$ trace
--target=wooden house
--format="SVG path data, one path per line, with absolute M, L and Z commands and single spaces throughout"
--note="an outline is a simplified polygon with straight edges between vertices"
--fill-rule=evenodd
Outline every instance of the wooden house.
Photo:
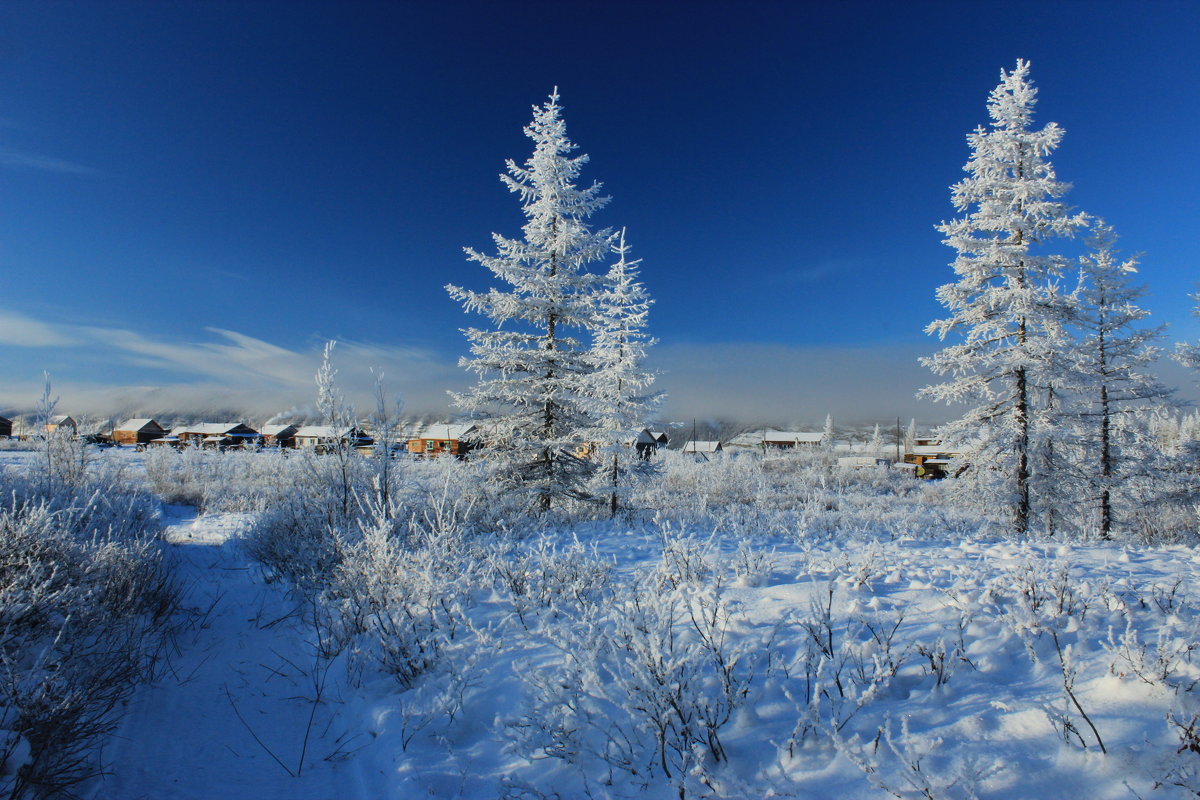
M 439 423 L 428 426 L 408 441 L 408 450 L 411 454 L 435 457 L 439 455 L 446 454 L 461 458 L 479 446 L 478 429 L 474 423 Z
M 4 417 L 0 417 L 0 438 L 8 438 L 12 436 L 13 428 L 13 424 L 11 420 Z
M 711 457 L 723 452 L 723 447 L 721 441 L 705 441 L 689 440 L 683 447 L 681 452 L 693 455 L 698 460 L 707 460 Z
M 296 448 L 312 449 L 316 452 L 328 452 L 335 444 L 344 443 L 356 448 L 371 446 L 374 442 L 373 438 L 357 426 L 339 427 L 323 425 L 308 425 L 297 428 L 293 437 Z
M 292 448 L 296 447 L 295 436 L 300 427 L 293 424 L 269 424 L 261 427 L 259 431 L 264 446 L 269 447 Z
M 868 456 L 846 456 L 837 458 L 837 467 L 845 469 L 858 469 L 871 468 L 879 466 L 889 466 L 893 462 L 888 458 Z
M 660 445 L 659 437 L 653 432 L 648 429 L 644 428 L 637 432 L 630 444 L 636 449 L 638 457 L 644 460 L 649 460 L 652 455 L 657 452 Z
M 256 444 L 259 438 L 258 432 L 244 423 L 221 422 L 219 423 L 199 423 L 181 426 L 171 430 L 170 435 L 178 439 L 181 444 L 219 449 L 225 449 L 231 447 L 243 447 Z
M 762 439 L 763 446 L 780 449 L 790 449 L 800 447 L 818 447 L 824 439 L 824 434 L 820 432 L 786 431 L 777 431 L 769 430 L 764 432 Z
M 956 454 L 946 449 L 941 440 L 934 438 L 916 438 L 906 449 L 903 462 L 915 465 L 917 477 L 928 479 L 945 478 L 949 464 Z
M 740 434 L 729 442 L 730 446 L 759 448 L 792 449 L 800 447 L 809 447 L 814 448 L 820 446 L 824 437 L 823 432 L 784 431 L 768 429 Z
M 151 441 L 166 436 L 167 432 L 161 425 L 151 418 L 137 418 L 127 420 L 112 430 L 112 438 L 115 443 L 122 445 L 134 445 L 145 444 Z
M 77 435 L 78 423 L 73 417 L 66 415 L 55 415 L 50 418 L 46 425 L 46 434 L 58 432 L 67 433 L 72 436 Z

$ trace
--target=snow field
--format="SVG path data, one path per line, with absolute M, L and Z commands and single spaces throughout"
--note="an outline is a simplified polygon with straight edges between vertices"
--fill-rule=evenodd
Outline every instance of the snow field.
M 214 515 L 171 527 L 169 541 L 206 543 L 180 549 L 183 572 L 195 578 L 191 604 L 203 622 L 172 660 L 173 673 L 135 703 L 99 797 L 210 797 L 235 791 L 246 797 L 769 797 L 1088 797 L 1173 796 L 1160 782 L 1192 773 L 1167 714 L 1193 715 L 1191 648 L 1197 640 L 1195 556 L 1184 546 L 1130 550 L 1099 544 L 1052 546 L 998 541 L 864 540 L 836 543 L 774 539 L 772 550 L 714 535 L 697 538 L 667 523 L 637 527 L 597 524 L 521 538 L 471 537 L 454 528 L 432 533 L 412 551 L 374 551 L 374 566 L 391 577 L 372 586 L 369 568 L 356 574 L 367 597 L 327 595 L 324 603 L 359 622 L 306 613 L 279 583 L 268 583 L 221 534 L 245 526 L 246 517 Z M 314 677 L 326 685 L 314 707 Z M 297 777 L 272 761 L 268 746 Z

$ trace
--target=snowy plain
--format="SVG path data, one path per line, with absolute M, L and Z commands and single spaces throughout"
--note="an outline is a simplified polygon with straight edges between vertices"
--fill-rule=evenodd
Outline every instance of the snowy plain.
M 1196 748 L 1200 559 L 1189 540 L 1166 544 L 1005 538 L 945 503 L 937 487 L 879 469 L 849 471 L 787 459 L 728 458 L 700 464 L 672 456 L 639 496 L 643 513 L 489 532 L 470 531 L 469 514 L 410 545 L 416 555 L 388 554 L 373 614 L 354 614 L 354 596 L 304 591 L 273 566 L 254 559 L 253 541 L 280 495 L 261 488 L 277 479 L 284 497 L 313 464 L 261 454 L 160 456 L 121 451 L 104 455 L 131 481 L 186 494 L 193 482 L 208 481 L 197 506 L 160 501 L 161 549 L 182 594 L 177 619 L 153 679 L 134 690 L 99 756 L 102 774 L 76 790 L 87 798 L 555 798 L 796 797 L 837 798 L 1135 798 L 1196 796 L 1200 753 Z M 475 486 L 469 465 L 404 463 L 397 478 L 415 498 Z M 399 669 L 386 632 L 427 646 L 417 669 Z M 380 627 L 390 603 L 426 615 L 409 633 Z M 31 454 L 5 451 L 0 470 L 30 470 Z M 405 605 L 419 594 L 387 594 L 419 584 L 428 600 Z M 163 466 L 186 472 L 164 482 Z
M 748 516 L 742 494 L 768 491 L 744 482 L 749 474 L 786 472 L 786 463 L 669 464 L 658 488 L 688 511 L 460 539 L 423 557 L 435 562 L 453 550 L 473 560 L 445 565 L 462 573 L 462 586 L 444 586 L 457 632 L 442 639 L 436 658 L 407 683 L 379 666 L 363 639 L 332 648 L 322 606 L 249 555 L 245 543 L 262 513 L 162 504 L 162 545 L 183 593 L 178 624 L 155 681 L 134 693 L 84 795 L 91 798 L 538 798 L 542 797 L 1103 798 L 1195 796 L 1197 753 L 1188 749 L 1185 728 L 1196 719 L 1199 557 L 1189 544 L 1017 541 L 969 533 L 970 521 L 939 508 L 929 490 L 876 470 L 832 478 L 818 512 Z M 134 476 L 144 467 L 142 454 L 121 453 Z M 879 505 L 908 509 L 898 518 L 868 511 Z M 24 467 L 25 454 L 4 453 L 6 468 Z

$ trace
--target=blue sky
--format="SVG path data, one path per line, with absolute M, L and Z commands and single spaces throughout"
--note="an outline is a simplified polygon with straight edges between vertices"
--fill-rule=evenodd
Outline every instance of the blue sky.
M 0 408 L 20 411 L 37 399 L 43 370 L 51 371 L 64 410 L 146 413 L 239 406 L 259 416 L 312 403 L 312 374 L 322 342 L 336 337 L 339 375 L 353 396 L 367 384 L 369 365 L 382 369 L 413 411 L 445 410 L 444 391 L 470 380 L 454 363 L 467 348 L 458 328 L 479 323 L 446 297 L 444 283 L 485 288 L 489 275 L 462 255 L 462 247 L 489 248 L 491 231 L 516 236 L 524 218 L 497 178 L 506 157 L 522 161 L 531 149 L 520 130 L 554 85 L 559 85 L 570 135 L 592 159 L 584 178 L 600 180 L 613 199 L 596 226 L 624 226 L 656 303 L 651 320 L 671 416 L 739 416 L 783 422 L 909 416 L 935 421 L 947 412 L 910 395 L 933 378 L 914 359 L 937 348 L 922 328 L 941 313 L 933 291 L 950 278 L 951 253 L 932 226 L 954 214 L 948 194 L 968 156 L 965 135 L 986 120 L 986 95 L 1018 57 L 1029 58 L 1040 95 L 1038 122 L 1058 121 L 1067 134 L 1053 161 L 1077 208 L 1107 218 L 1129 251 L 1141 251 L 1152 319 L 1171 324 L 1170 341 L 1200 338 L 1191 310 L 1200 230 L 1200 161 L 1194 135 L 1200 124 L 1200 3 L 688 3 L 534 3 L 276 3 L 8 2 L 0 7 Z M 1167 380 L 1190 386 L 1190 375 L 1168 368 Z

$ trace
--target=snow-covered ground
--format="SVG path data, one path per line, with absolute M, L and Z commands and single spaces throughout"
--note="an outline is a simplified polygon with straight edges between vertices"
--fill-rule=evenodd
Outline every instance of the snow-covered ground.
M 247 560 L 237 541 L 252 517 L 223 513 L 196 517 L 183 507 L 168 507 L 167 539 L 183 587 L 186 624 L 176 638 L 160 680 L 138 692 L 104 758 L 108 775 L 91 786 L 92 798 L 395 798 L 678 797 L 682 786 L 688 796 L 860 798 L 1110 798 L 1193 796 L 1169 781 L 1192 782 L 1193 767 L 1167 714 L 1186 724 L 1196 711 L 1190 649 L 1197 646 L 1198 557 L 1190 548 L 915 540 L 808 543 L 775 539 L 749 547 L 711 537 L 593 524 L 545 541 L 531 539 L 496 550 L 508 565 L 531 565 L 524 590 L 500 577 L 463 604 L 464 629 L 440 653 L 441 662 L 405 688 L 352 651 L 320 652 L 312 608 Z M 655 756 L 655 703 L 682 680 L 709 703 L 720 699 L 710 656 L 719 650 L 738 689 L 719 735 L 722 758 L 701 752 Z M 607 565 L 614 590 L 575 606 L 530 587 L 550 574 L 538 565 Z M 712 612 L 721 640 L 710 650 L 697 649 L 695 613 Z M 588 653 L 598 635 L 626 645 Z M 665 679 L 657 689 L 638 680 L 657 674 Z M 692 772 L 666 775 L 677 762 Z
M 331 680 L 323 693 L 314 688 L 314 652 L 304 623 L 305 609 L 279 587 L 263 581 L 260 569 L 247 561 L 235 538 L 249 522 L 248 515 L 224 514 L 198 517 L 187 507 L 173 506 L 166 508 L 164 539 L 172 545 L 171 558 L 183 587 L 184 624 L 166 656 L 160 681 L 143 689 L 127 709 L 121 728 L 106 751 L 105 767 L 109 774 L 93 786 L 92 798 L 156 799 L 161 798 L 363 798 L 391 796 L 380 783 L 366 784 L 361 773 L 362 761 L 342 758 L 369 738 L 367 733 L 345 718 L 345 687 Z

